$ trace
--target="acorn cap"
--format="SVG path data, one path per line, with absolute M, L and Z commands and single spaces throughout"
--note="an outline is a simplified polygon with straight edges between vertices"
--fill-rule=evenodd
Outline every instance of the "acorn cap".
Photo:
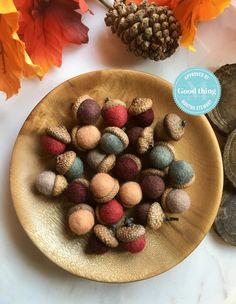
M 129 141 L 127 134 L 121 129 L 117 127 L 108 127 L 104 129 L 103 134 L 106 133 L 110 133 L 117 136 L 121 141 L 123 143 L 124 149 L 128 147 Z
M 46 134 L 56 139 L 65 144 L 69 144 L 71 141 L 71 137 L 65 126 L 58 126 L 54 127 L 48 127 L 46 130 Z
M 116 231 L 116 235 L 119 240 L 123 242 L 131 242 L 136 240 L 140 237 L 144 235 L 145 235 L 145 228 L 141 225 L 136 224 L 132 224 L 129 226 L 124 226 L 120 228 Z
M 104 104 L 102 109 L 102 113 L 106 111 L 106 110 L 115 106 L 116 106 L 120 105 L 125 107 L 126 109 L 126 103 L 118 99 L 111 99 L 107 98 Z
M 68 185 L 68 183 L 65 177 L 61 175 L 56 175 L 55 181 L 52 193 L 52 196 L 57 196 L 61 194 L 62 194 L 67 187 Z
M 77 118 L 77 113 L 79 108 L 83 101 L 87 100 L 88 99 L 94 99 L 88 95 L 83 95 L 79 97 L 72 105 L 72 111 L 75 118 L 76 120 Z
M 173 113 L 170 113 L 166 115 L 164 119 L 164 125 L 168 134 L 171 138 L 172 139 L 177 141 L 181 139 L 184 134 L 185 129 L 186 125 L 186 121 L 182 120 L 178 115 Z
M 58 172 L 63 175 L 67 172 L 68 172 L 76 158 L 76 153 L 73 151 L 68 151 L 64 153 L 57 156 L 56 163 L 56 168 L 57 172 Z
M 165 146 L 169 150 L 173 157 L 173 160 L 177 159 L 176 158 L 175 154 L 176 155 L 175 149 L 173 145 L 167 142 L 163 141 L 160 141 L 156 143 L 155 146 Z
M 82 150 L 78 144 L 77 143 L 77 133 L 79 129 L 79 126 L 75 126 L 75 128 L 74 126 L 71 132 L 71 137 L 72 143 L 78 150 L 82 151 Z
M 141 178 L 143 178 L 145 176 L 149 176 L 149 175 L 162 177 L 163 178 L 166 174 L 166 172 L 158 169 L 153 168 L 149 168 L 144 170 L 141 172 Z
M 99 240 L 107 246 L 111 248 L 113 248 L 117 247 L 119 243 L 111 229 L 110 229 L 103 225 L 99 224 L 96 224 L 94 228 L 94 233 Z
M 68 216 L 72 214 L 74 212 L 81 210 L 85 210 L 90 211 L 93 215 L 95 214 L 93 209 L 90 205 L 83 203 L 79 203 L 81 204 L 76 205 L 69 209 L 68 214 Z
M 102 172 L 106 173 L 110 171 L 115 165 L 116 161 L 116 157 L 115 154 L 108 154 L 108 156 L 107 154 L 99 165 L 97 169 L 98 172 Z
M 137 149 L 138 153 L 143 154 L 149 150 L 150 148 L 154 146 L 154 133 L 153 128 L 149 127 L 145 127 L 147 128 L 144 128 L 140 135 L 138 139 L 137 145 Z
M 155 230 L 158 230 L 161 226 L 164 221 L 165 217 L 165 215 L 161 206 L 158 202 L 154 202 L 150 207 L 149 212 L 148 210 L 147 224 L 149 227 Z
M 138 98 L 134 98 L 128 110 L 130 115 L 135 116 L 147 111 L 148 110 L 152 108 L 153 103 L 151 99 L 149 98 L 140 98 L 136 97 Z
M 174 189 L 172 188 L 166 188 L 163 194 L 162 193 L 161 203 L 162 207 L 165 211 L 169 211 L 166 209 L 168 209 L 166 204 L 167 200 L 167 197 L 169 193 Z
M 72 181 L 77 182 L 79 182 L 85 186 L 87 189 L 89 186 L 89 181 L 87 179 L 83 178 L 77 178 Z
M 141 170 L 142 166 L 141 160 L 136 156 L 137 155 L 126 153 L 128 154 L 124 154 L 118 158 L 120 159 L 125 158 L 129 158 L 135 162 L 137 166 L 139 172 Z

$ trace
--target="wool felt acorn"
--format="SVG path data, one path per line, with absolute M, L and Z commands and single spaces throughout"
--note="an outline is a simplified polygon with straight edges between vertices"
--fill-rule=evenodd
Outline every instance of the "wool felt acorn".
M 75 204 L 84 203 L 87 201 L 88 201 L 89 193 L 89 181 L 83 178 L 76 178 L 78 179 L 74 179 L 68 186 L 67 191 L 67 195 L 70 201 Z
M 101 223 L 105 225 L 109 225 L 118 223 L 122 218 L 124 214 L 123 207 L 116 199 L 112 199 L 112 200 L 108 202 L 97 206 L 95 211 L 97 220 Z
M 79 120 L 80 125 L 91 125 L 96 124 L 97 121 L 101 113 L 101 109 L 97 102 L 92 98 L 88 95 L 82 95 L 84 96 L 80 96 L 73 104 L 72 107 L 72 111 L 74 115 L 75 119 Z
M 128 111 L 125 102 L 122 101 L 118 99 L 114 99 L 112 100 L 108 98 L 107 98 L 102 109 L 102 116 L 106 125 L 109 126 L 113 126 L 121 128 L 125 126 L 128 120 Z
M 135 220 L 139 223 L 144 226 L 148 226 L 150 228 L 154 230 L 158 230 L 162 225 L 164 222 L 177 221 L 178 221 L 178 218 L 174 217 L 170 217 L 166 216 L 161 206 L 158 202 L 153 202 L 155 203 L 144 203 L 140 204 L 135 207 Z
M 172 162 L 169 167 L 168 174 L 169 181 L 171 185 L 175 188 L 186 188 L 190 186 L 195 180 L 195 173 L 193 168 L 191 164 L 184 160 L 178 160 Z
M 50 127 L 46 128 L 46 134 L 41 137 L 41 143 L 44 151 L 49 154 L 56 156 L 63 153 L 66 149 L 66 145 L 70 143 L 71 141 L 71 137 L 65 126 L 58 126 L 54 127 Z
M 141 179 L 140 184 L 144 197 L 151 200 L 157 200 L 163 193 L 165 189 L 165 183 L 162 177 L 163 177 L 165 173 L 164 172 L 157 169 L 148 169 L 141 173 Z
M 106 173 L 98 173 L 91 179 L 90 184 L 90 190 L 92 194 L 95 201 L 99 203 L 105 203 L 110 201 L 116 196 L 119 191 L 119 182 L 114 178 L 108 174 Z
M 140 203 L 142 199 L 142 190 L 140 186 L 137 182 L 131 181 L 130 181 L 121 185 L 120 188 L 118 195 L 119 198 L 124 207 L 129 208 L 131 208 Z
M 103 134 L 100 141 L 100 147 L 105 153 L 110 154 L 114 154 L 116 155 L 121 153 L 128 147 L 129 141 L 128 137 L 125 132 L 121 129 L 117 127 L 108 127 L 104 129 Z
M 133 219 L 128 219 L 125 224 L 125 225 L 117 229 L 116 234 L 118 241 L 119 239 L 119 244 L 122 249 L 128 251 L 132 253 L 137 253 L 143 250 L 145 247 L 146 242 L 145 237 L 145 228 L 141 225 L 136 224 L 132 223 Z
M 136 97 L 138 98 L 134 98 L 129 108 L 129 113 L 134 119 L 137 125 L 141 127 L 146 127 L 151 125 L 154 119 L 154 113 L 152 107 L 153 103 L 151 99 L 149 98 L 140 98 Z
M 149 156 L 149 162 L 151 166 L 151 167 L 156 168 L 162 170 L 168 167 L 175 158 L 175 151 L 174 147 L 170 144 L 166 142 L 158 142 L 151 150 Z
M 167 188 L 164 192 L 162 196 L 161 203 L 163 208 L 166 212 L 173 213 L 182 213 L 186 211 L 190 208 L 191 202 L 191 200 L 187 192 L 181 189 L 179 189 Z
M 93 227 L 95 223 L 94 211 L 92 207 L 87 204 L 78 204 L 70 209 L 68 215 L 68 221 L 69 227 L 75 234 L 80 236 L 85 234 L 89 232 Z
M 111 227 L 107 227 L 103 225 L 99 224 L 98 224 L 94 226 L 94 229 L 93 234 L 91 234 L 88 240 L 86 251 L 87 253 L 94 254 L 103 254 L 107 252 L 112 248 L 116 248 L 119 244 L 117 239 L 116 239 L 114 231 Z
M 132 154 L 125 154 L 121 156 L 117 159 L 114 169 L 114 172 L 117 178 L 122 180 L 125 181 L 133 180 L 139 173 L 142 167 L 141 160 L 136 156 Z
M 129 139 L 130 145 L 132 148 L 136 149 L 139 154 L 143 154 L 147 152 L 148 150 L 154 146 L 154 137 L 153 128 L 149 127 L 142 128 L 140 127 L 135 126 L 127 130 L 127 134 Z
M 187 122 L 181 119 L 178 115 L 173 113 L 169 113 L 162 119 L 158 121 L 155 127 L 155 132 L 154 130 L 156 140 L 171 140 L 178 141 L 183 137 L 187 123 Z
M 92 169 L 97 172 L 102 172 L 106 173 L 110 171 L 115 166 L 116 158 L 115 154 L 106 154 L 98 149 L 95 149 L 88 152 L 86 160 L 91 169 Z
M 72 129 L 72 131 L 71 136 L 73 145 L 80 151 L 92 150 L 93 149 L 98 145 L 101 138 L 101 134 L 99 130 L 96 126 L 92 125 L 87 125 L 81 127 L 77 126 Z
M 78 178 L 82 176 L 84 172 L 84 168 L 82 160 L 78 157 L 74 151 L 68 151 L 64 153 L 57 156 L 57 161 L 56 159 L 57 164 L 56 165 L 56 169 L 59 174 L 64 175 L 70 180 L 72 180 Z
M 50 171 L 45 171 L 41 173 L 40 173 L 36 179 L 35 185 L 37 190 L 42 194 L 46 196 L 58 196 L 64 192 L 68 185 L 67 181 L 64 176 L 55 174 L 54 172 Z

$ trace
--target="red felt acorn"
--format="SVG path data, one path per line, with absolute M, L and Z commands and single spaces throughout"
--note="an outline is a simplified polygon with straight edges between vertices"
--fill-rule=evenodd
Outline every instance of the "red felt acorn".
M 42 136 L 41 141 L 43 149 L 46 153 L 56 156 L 63 153 L 66 149 L 66 145 L 70 143 L 71 141 L 71 137 L 65 126 L 58 126 L 54 127 L 50 127 L 46 128 L 46 134 Z
M 96 211 L 96 216 L 99 222 L 104 223 L 102 224 L 108 225 L 115 224 L 121 220 L 124 214 L 123 207 L 117 200 L 113 199 L 112 200 L 104 204 L 101 204 L 97 206 Z
M 115 126 L 120 128 L 124 127 L 128 120 L 128 113 L 126 105 L 124 102 L 118 99 L 110 100 L 112 99 L 107 98 L 102 109 L 102 116 L 107 126 Z

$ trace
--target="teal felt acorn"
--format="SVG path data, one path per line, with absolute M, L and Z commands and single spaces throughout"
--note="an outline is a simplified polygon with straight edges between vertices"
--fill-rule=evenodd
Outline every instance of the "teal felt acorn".
M 172 145 L 168 143 L 164 142 L 159 142 L 152 148 L 149 155 L 149 159 L 151 167 L 158 169 L 162 169 L 161 170 L 169 166 L 171 163 L 175 158 L 175 151 Z
M 68 151 L 58 156 L 57 157 L 57 163 L 56 168 L 57 172 L 61 174 L 66 176 L 69 180 L 72 180 L 78 178 L 82 176 L 84 171 L 84 168 L 82 160 L 78 157 L 74 151 Z
M 169 180 L 170 184 L 175 188 L 186 188 L 188 187 L 194 182 L 195 178 L 195 173 L 193 168 L 191 164 L 184 160 L 177 160 L 179 161 L 174 161 L 170 164 L 168 172 Z
M 116 155 L 121 153 L 128 147 L 129 141 L 128 137 L 125 132 L 121 129 L 117 127 L 107 127 L 103 132 L 103 134 L 100 141 L 100 147 L 105 153 L 110 154 L 114 154 Z

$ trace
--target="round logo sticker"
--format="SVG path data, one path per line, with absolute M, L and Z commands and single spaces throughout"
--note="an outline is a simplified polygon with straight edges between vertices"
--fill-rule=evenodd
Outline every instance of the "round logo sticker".
M 175 101 L 177 105 L 180 109 L 188 114 L 193 115 L 200 115 L 205 114 L 213 110 L 216 106 L 220 99 L 221 93 L 221 87 L 218 79 L 212 72 L 207 69 L 203 68 L 193 67 L 195 68 L 189 68 L 182 72 L 177 78 L 174 84 L 173 92 L 173 96 Z

